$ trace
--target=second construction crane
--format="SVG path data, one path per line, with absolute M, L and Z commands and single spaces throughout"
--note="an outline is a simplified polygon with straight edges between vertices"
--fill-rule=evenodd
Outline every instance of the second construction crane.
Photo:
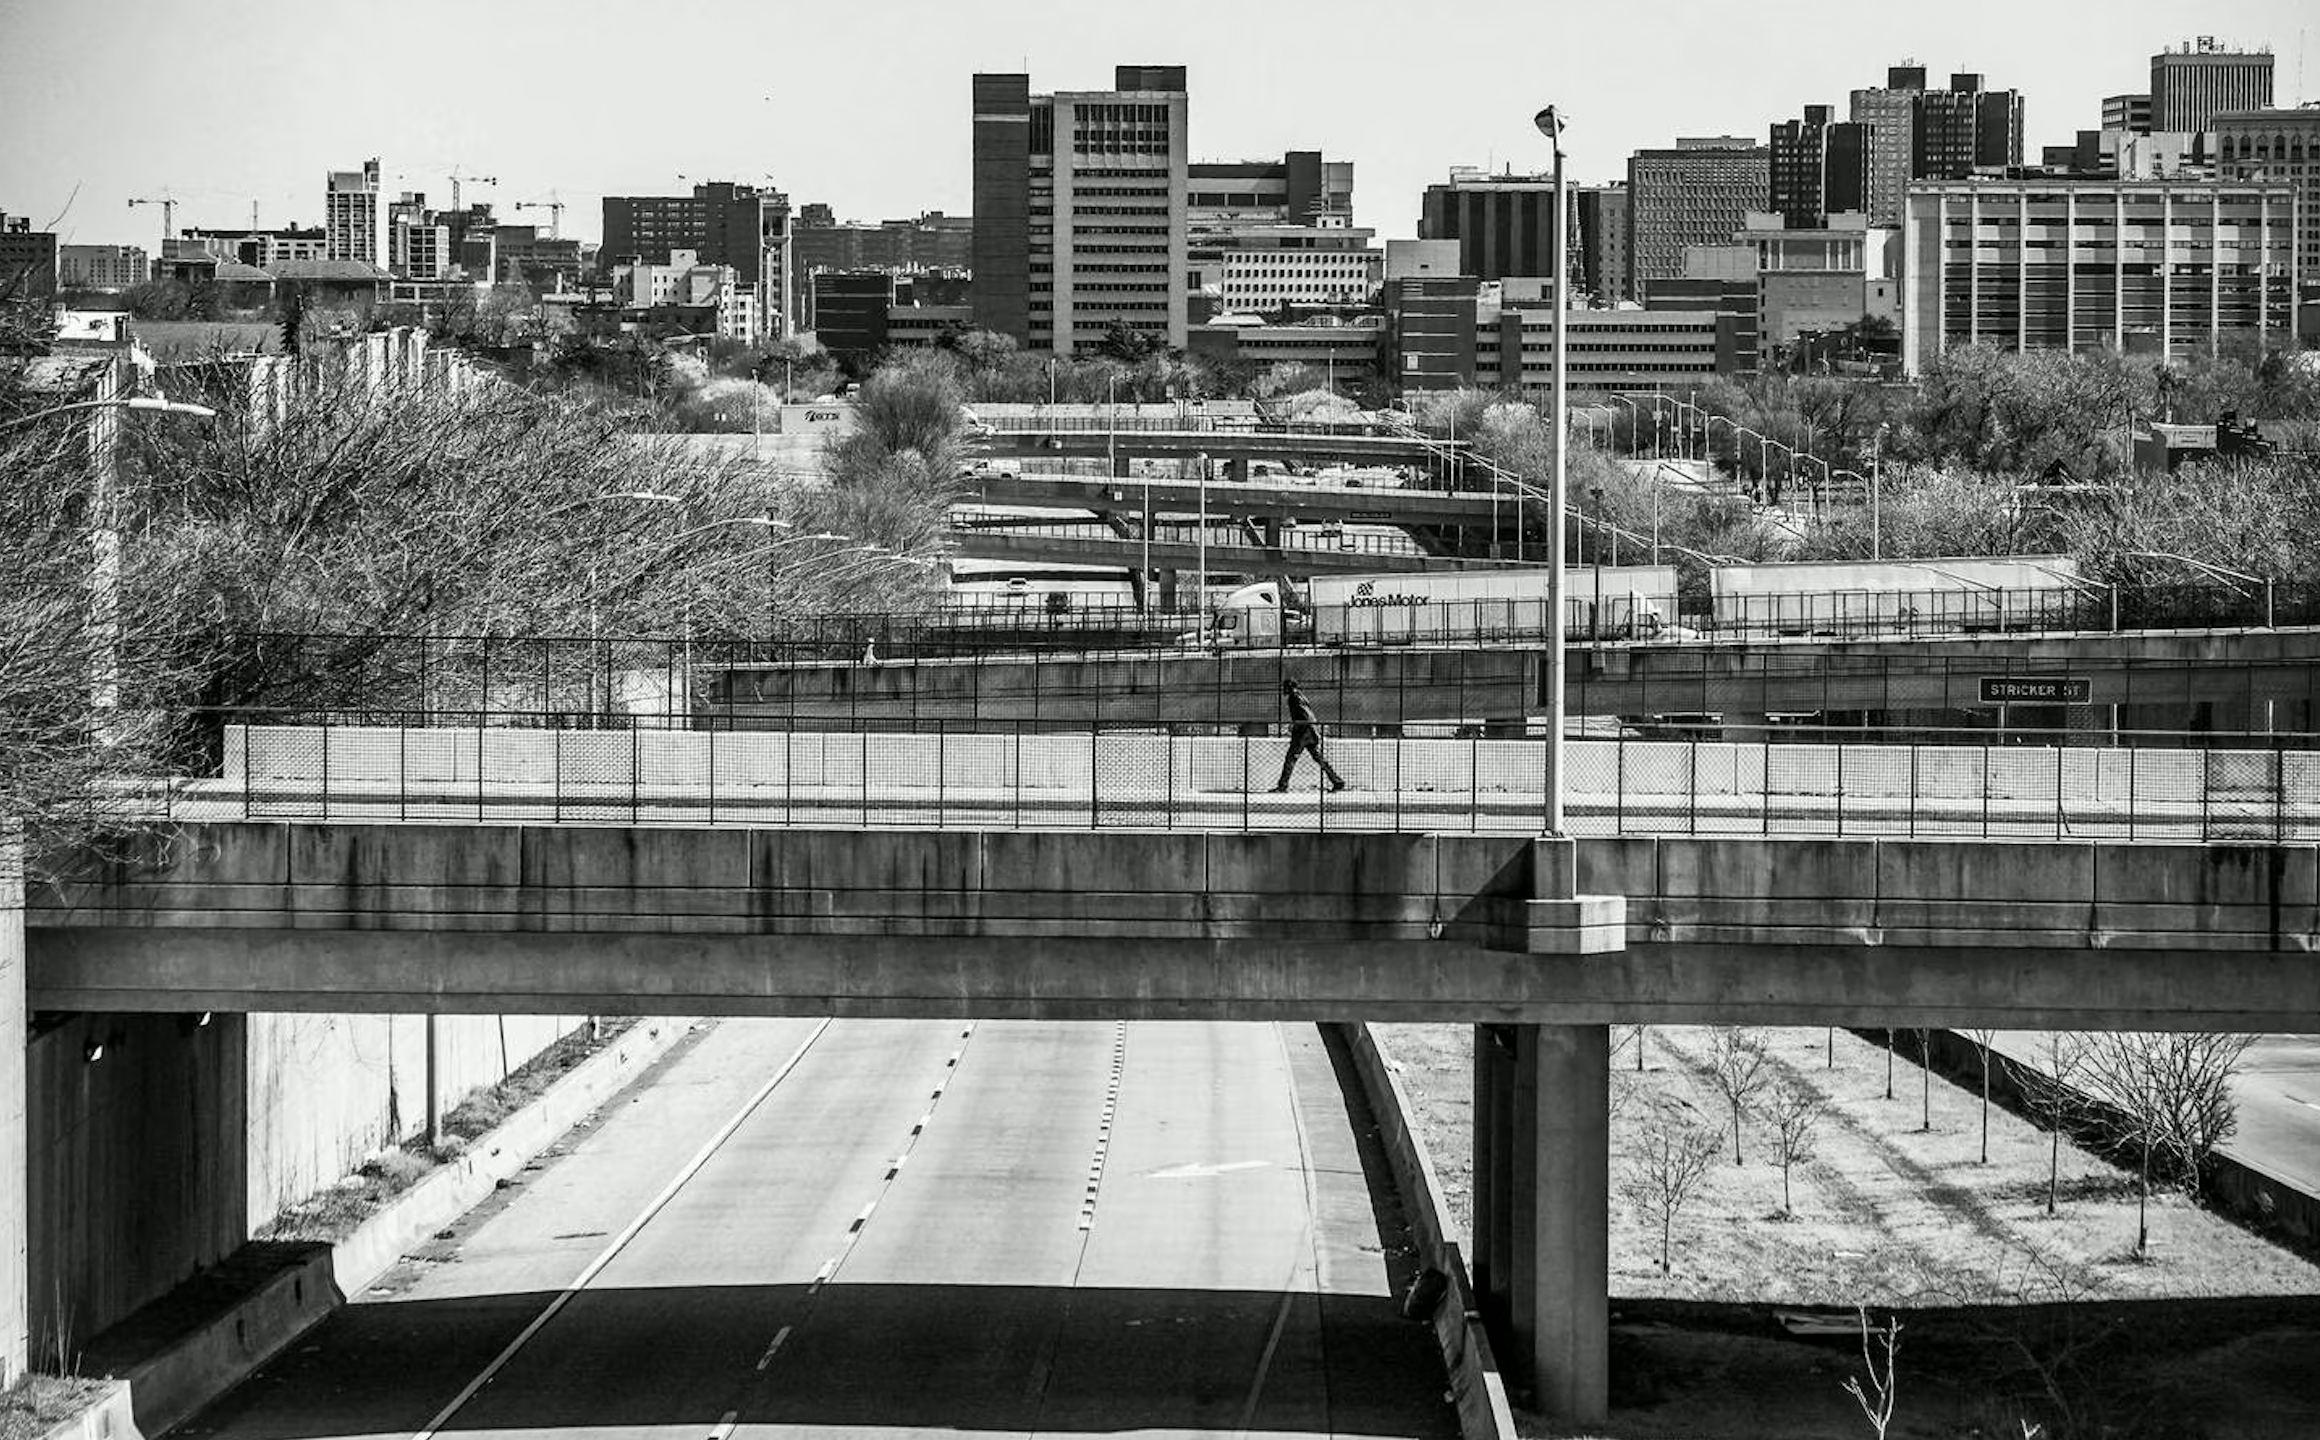
M 560 239 L 560 225 L 562 212 L 566 207 L 565 203 L 556 197 L 545 201 L 520 201 L 511 203 L 510 209 L 517 211 L 529 209 L 548 209 L 551 214 L 551 239 Z

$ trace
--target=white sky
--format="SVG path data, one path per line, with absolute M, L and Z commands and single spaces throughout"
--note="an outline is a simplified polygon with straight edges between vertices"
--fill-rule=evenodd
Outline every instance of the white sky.
M 1413 235 L 1421 188 L 1456 163 L 1545 169 L 1549 158 L 1530 116 L 1551 99 L 1566 108 L 1573 181 L 1621 178 L 1629 150 L 1701 133 L 1764 136 L 1767 125 L 1881 80 L 1886 66 L 1914 58 L 1940 77 L 1964 68 L 2026 93 L 2027 155 L 2098 123 L 2102 95 L 2147 89 L 2149 54 L 2197 33 L 2277 53 L 2276 102 L 2309 98 L 2298 57 L 2314 12 L 2286 0 L 1962 0 L 1902 5 L 1671 0 L 1629 5 L 1543 0 L 1291 0 L 1157 0 L 1132 8 L 1112 0 L 628 0 L 0 0 L 0 207 L 81 243 L 158 243 L 159 208 L 127 208 L 129 196 L 177 195 L 179 225 L 246 225 L 255 199 L 263 224 L 319 223 L 324 172 L 381 156 L 389 190 L 417 189 L 447 207 L 451 166 L 501 180 L 466 190 L 516 222 L 549 219 L 507 204 L 561 195 L 566 236 L 598 237 L 603 193 L 683 193 L 694 178 L 758 179 L 861 220 L 970 209 L 970 75 L 1028 68 L 1035 90 L 1108 88 L 1114 63 L 1186 64 L 1195 159 L 1270 158 L 1297 147 L 1356 162 L 1355 219 L 1389 237 Z

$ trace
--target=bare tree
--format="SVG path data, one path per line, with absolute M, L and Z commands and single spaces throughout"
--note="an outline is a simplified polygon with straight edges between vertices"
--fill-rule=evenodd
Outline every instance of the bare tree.
M 2087 1088 L 2097 1103 L 2092 1113 L 2114 1140 L 2134 1148 L 2138 1156 L 2138 1257 L 2148 1253 L 2148 1200 L 2154 1171 L 2196 1196 L 2214 1149 L 2236 1130 L 2236 1109 L 2229 1084 L 2255 1035 L 2113 1032 L 2089 1036 L 2086 1062 Z
M 1817 1147 L 1817 1130 L 1827 1108 L 1827 1100 L 1812 1088 L 1789 1076 L 1772 1085 L 1769 1096 L 1760 1107 L 1761 1117 L 1771 1129 L 1775 1156 L 1781 1169 L 1784 1213 L 1793 1214 L 1791 1175 L 1794 1164 L 1811 1162 Z
M 1742 1138 L 1742 1117 L 1770 1079 L 1770 1053 L 1762 1035 L 1751 1027 L 1711 1027 L 1705 1070 L 1712 1087 L 1725 1100 L 1730 1114 L 1734 1164 L 1743 1165 Z
M 1992 1029 L 1973 1029 L 1960 1032 L 1974 1045 L 1980 1068 L 1980 1163 L 1987 1164 L 1989 1160 L 1990 1085 L 1993 1049 L 1996 1031 Z
M 1663 1274 L 1672 1273 L 1672 1236 L 1674 1224 L 1703 1181 L 1721 1144 L 1715 1134 L 1708 1129 L 1662 1116 L 1650 1123 L 1631 1150 L 1620 1184 L 1623 1195 L 1641 1218 L 1658 1229 L 1660 1241 L 1660 1266 Z
M 1856 1307 L 1866 1376 L 1848 1376 L 1843 1387 L 1856 1401 L 1876 1436 L 1883 1440 L 1891 1424 L 1897 1400 L 1897 1364 L 1898 1338 L 1902 1328 L 1898 1318 L 1890 1315 L 1882 1325 L 1872 1325 L 1865 1307 Z
M 2084 1100 L 2075 1083 L 2085 1067 L 2086 1052 L 2079 1037 L 2066 1032 L 2050 1032 L 2028 1062 L 2004 1061 L 2009 1074 L 2026 1098 L 2033 1113 L 2049 1132 L 2050 1160 L 2045 1212 L 2054 1215 L 2058 1207 L 2059 1145 L 2065 1129 L 2083 1112 Z

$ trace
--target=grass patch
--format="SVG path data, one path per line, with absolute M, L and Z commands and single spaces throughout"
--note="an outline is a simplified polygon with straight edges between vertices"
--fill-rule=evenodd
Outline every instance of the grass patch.
M 0 1440 L 36 1440 L 59 1424 L 77 1417 L 109 1389 L 112 1382 L 31 1373 L 0 1394 Z
M 370 1157 L 352 1174 L 286 1208 L 264 1226 L 255 1239 L 339 1243 L 387 1203 L 524 1109 L 567 1073 L 624 1034 L 636 1023 L 631 1017 L 604 1020 L 598 1032 L 584 1026 L 558 1040 L 494 1085 L 473 1089 L 442 1116 L 439 1139 L 431 1146 L 421 1136 Z

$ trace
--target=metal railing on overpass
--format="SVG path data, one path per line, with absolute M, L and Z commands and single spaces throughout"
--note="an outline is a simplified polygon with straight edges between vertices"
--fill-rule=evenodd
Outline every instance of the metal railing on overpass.
M 509 725 L 505 715 L 456 726 L 318 724 L 229 728 L 221 778 L 175 785 L 171 812 L 180 819 L 842 827 L 859 825 L 975 829 L 1131 828 L 1230 832 L 1291 829 L 1535 833 L 1543 827 L 1545 745 L 1530 737 L 1324 739 L 1329 772 L 1304 755 L 1285 773 L 1289 737 L 1168 726 L 1100 728 L 1078 734 L 933 724 L 901 732 L 576 731 Z M 1891 836 L 2264 842 L 2320 839 L 2320 753 L 2293 750 L 1754 742 L 1624 737 L 1570 742 L 1565 774 L 1567 829 L 1576 835 Z

